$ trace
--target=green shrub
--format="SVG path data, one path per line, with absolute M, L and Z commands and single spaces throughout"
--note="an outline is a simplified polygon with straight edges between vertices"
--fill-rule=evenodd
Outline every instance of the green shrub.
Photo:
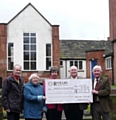
M 104 74 L 102 74 L 102 77 L 108 77 L 108 75 Z
M 111 98 L 114 105 L 114 110 L 111 111 L 111 118 L 112 120 L 116 120 L 116 95 L 111 95 Z

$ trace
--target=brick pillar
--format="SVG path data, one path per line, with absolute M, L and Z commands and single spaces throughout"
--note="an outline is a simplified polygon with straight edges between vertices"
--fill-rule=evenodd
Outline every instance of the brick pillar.
M 114 51 L 114 57 L 113 66 L 114 72 L 113 70 L 114 74 L 114 84 L 116 84 L 116 40 L 112 41 L 114 42 L 114 47 L 113 45 L 114 49 L 113 47 Z
M 53 25 L 52 28 L 52 48 L 53 62 L 53 66 L 57 66 L 59 69 L 60 71 L 60 47 L 59 34 L 59 25 Z
M 6 78 L 7 72 L 6 74 L 7 68 L 7 25 L 2 23 L 0 25 L 0 77 L 1 75 L 4 81 L 5 76 Z
M 115 38 L 116 40 L 116 31 L 115 33 L 116 29 L 116 0 L 109 0 L 109 20 L 110 24 L 109 22 L 110 27 L 109 25 L 110 29 L 110 37 L 107 39 L 110 41 L 114 40 Z

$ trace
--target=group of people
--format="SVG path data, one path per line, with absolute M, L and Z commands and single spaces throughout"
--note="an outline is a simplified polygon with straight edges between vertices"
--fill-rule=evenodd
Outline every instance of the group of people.
M 43 85 L 39 84 L 39 77 L 37 73 L 35 73 L 31 74 L 29 78 L 29 82 L 24 85 L 24 81 L 21 77 L 21 66 L 19 65 L 15 65 L 13 69 L 13 73 L 4 80 L 2 91 L 2 104 L 4 108 L 4 109 L 7 113 L 7 119 L 10 120 L 19 120 L 20 118 L 20 113 L 23 112 L 25 120 L 42 120 L 43 114 L 45 111 L 46 119 L 49 120 L 61 120 L 62 118 L 62 113 L 63 109 L 66 117 L 66 120 L 82 120 L 83 118 L 83 110 L 87 109 L 88 104 L 92 105 L 91 106 L 91 110 L 92 120 L 101 120 L 101 116 L 104 120 L 111 120 L 110 116 L 110 112 L 113 108 L 113 104 L 110 97 L 111 90 L 109 80 L 108 78 L 104 78 L 100 75 L 102 71 L 101 66 L 98 65 L 94 66 L 93 71 L 94 77 L 96 77 L 92 80 L 92 84 L 93 102 L 91 103 L 75 103 L 55 104 L 45 104 L 46 97 L 45 93 L 46 89 L 45 83 L 44 81 Z M 78 68 L 75 66 L 71 66 L 70 71 L 70 75 L 71 76 L 66 79 L 79 80 L 77 79 L 82 79 L 84 78 L 78 76 Z M 59 74 L 59 70 L 56 66 L 52 66 L 50 70 L 50 80 L 57 79 Z

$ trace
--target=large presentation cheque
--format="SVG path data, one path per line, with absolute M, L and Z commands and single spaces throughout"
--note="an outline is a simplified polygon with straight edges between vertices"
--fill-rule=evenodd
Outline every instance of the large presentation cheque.
M 45 84 L 46 102 L 47 104 L 56 103 L 86 103 L 93 102 L 92 89 L 92 80 L 90 79 L 72 79 L 74 80 L 70 79 L 55 79 L 53 80 L 47 79 L 45 80 Z

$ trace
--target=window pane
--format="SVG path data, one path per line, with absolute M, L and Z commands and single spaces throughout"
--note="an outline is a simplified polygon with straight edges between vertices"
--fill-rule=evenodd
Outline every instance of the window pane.
M 83 69 L 82 66 L 82 61 L 79 61 L 79 69 L 82 70 Z
M 14 65 L 13 58 L 8 58 L 8 70 L 12 70 L 13 68 L 13 63 Z
M 29 37 L 24 37 L 24 43 L 29 43 Z
M 31 33 L 31 36 L 36 36 L 36 33 Z
M 29 36 L 29 33 L 23 33 L 23 36 Z
M 36 50 L 36 45 L 31 45 L 31 50 Z
M 31 43 L 36 43 L 36 38 L 31 38 L 31 42 L 30 40 Z
M 46 56 L 51 56 L 51 44 L 46 44 Z
M 111 57 L 110 59 L 110 68 L 112 68 Z
M 8 43 L 8 56 L 13 56 L 11 55 L 13 52 L 13 43 Z
M 24 69 L 27 70 L 35 70 L 36 68 L 36 33 L 25 33 L 23 34 L 24 40 L 23 42 L 24 46 L 23 48 L 24 52 L 24 62 L 25 60 L 24 65 Z
M 36 60 L 36 52 L 31 52 L 31 60 Z
M 70 61 L 70 67 L 73 66 L 73 61 Z
M 78 61 L 74 61 L 75 64 L 74 64 L 78 69 Z
M 108 60 L 108 69 L 109 67 L 109 58 Z
M 24 50 L 29 50 L 29 45 L 24 45 Z
M 109 58 L 108 60 L 108 69 L 109 67 Z
M 24 70 L 29 70 L 29 62 L 24 62 Z
M 60 61 L 60 65 L 63 65 L 63 61 Z
M 49 70 L 51 66 L 51 58 L 46 58 L 46 69 Z
M 29 52 L 24 52 L 24 60 L 29 60 Z
M 36 70 L 36 62 L 31 62 L 31 70 Z

